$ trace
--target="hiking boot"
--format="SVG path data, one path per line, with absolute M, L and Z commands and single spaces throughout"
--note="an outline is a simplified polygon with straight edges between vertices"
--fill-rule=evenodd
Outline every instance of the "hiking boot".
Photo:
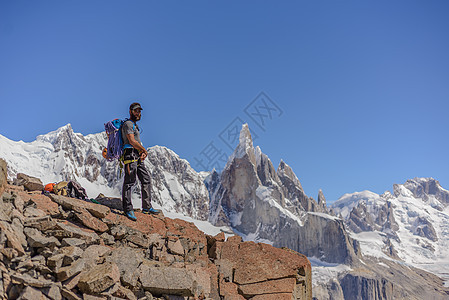
M 127 216 L 130 220 L 137 221 L 137 219 L 134 213 L 134 211 L 130 210 L 132 211 L 125 212 L 126 218 Z
M 142 213 L 147 214 L 156 214 L 160 213 L 160 210 L 157 210 L 153 208 L 149 208 L 151 209 L 142 209 Z

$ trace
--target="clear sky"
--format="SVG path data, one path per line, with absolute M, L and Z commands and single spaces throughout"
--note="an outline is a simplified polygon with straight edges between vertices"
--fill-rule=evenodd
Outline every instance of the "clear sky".
M 308 195 L 316 198 L 320 187 L 330 203 L 346 193 L 368 189 L 378 193 L 391 189 L 393 183 L 402 183 L 412 177 L 435 177 L 449 190 L 449 117 L 449 1 L 112 1 L 10 1 L 0 0 L 0 134 L 14 140 L 32 141 L 38 136 L 71 122 L 74 131 L 86 134 L 100 132 L 107 120 L 127 117 L 129 104 L 137 99 L 144 108 L 141 123 L 144 146 L 162 145 L 171 149 L 190 162 L 197 172 L 220 162 L 218 158 L 232 153 L 226 143 L 236 146 L 231 130 L 246 121 L 257 138 L 253 141 L 271 158 L 276 169 L 281 159 L 293 168 Z

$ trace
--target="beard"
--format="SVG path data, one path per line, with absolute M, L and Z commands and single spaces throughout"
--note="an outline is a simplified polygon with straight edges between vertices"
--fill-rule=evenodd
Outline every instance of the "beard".
M 131 117 L 131 120 L 135 122 L 139 121 L 141 118 L 141 116 L 139 115 L 134 115 L 134 113 Z

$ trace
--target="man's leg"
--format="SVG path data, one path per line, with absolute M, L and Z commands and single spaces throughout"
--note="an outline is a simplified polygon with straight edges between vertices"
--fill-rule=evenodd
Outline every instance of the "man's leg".
M 142 209 L 146 210 L 152 208 L 151 201 L 151 177 L 143 162 L 140 162 L 137 167 L 137 175 L 139 178 L 141 184 L 142 200 Z
M 132 191 L 132 187 L 135 185 L 137 177 L 137 164 L 138 163 L 135 162 L 128 164 L 127 163 L 124 167 L 125 173 L 122 191 L 122 201 L 123 209 L 125 213 L 129 211 L 133 210 L 132 200 L 131 199 Z

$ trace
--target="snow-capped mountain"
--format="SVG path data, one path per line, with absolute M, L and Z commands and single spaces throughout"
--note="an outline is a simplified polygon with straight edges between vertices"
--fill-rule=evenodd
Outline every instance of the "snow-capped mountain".
M 29 143 L 12 141 L 0 135 L 0 157 L 4 158 L 8 164 L 8 177 L 12 180 L 19 171 L 39 178 L 45 183 L 55 182 L 74 179 L 81 183 L 86 189 L 90 197 L 94 197 L 101 193 L 105 194 L 116 195 L 118 190 L 115 187 L 116 170 L 117 164 L 104 161 L 101 153 L 107 138 L 105 133 L 92 134 L 85 136 L 79 133 L 74 133 L 70 124 L 68 124 L 60 128 L 47 134 L 38 136 L 35 141 Z
M 35 141 L 29 143 L 12 141 L 0 135 L 0 158 L 4 158 L 8 164 L 8 178 L 13 179 L 17 173 L 21 172 L 41 179 L 43 183 L 57 182 L 64 180 L 76 180 L 86 189 L 88 196 L 93 198 L 101 193 L 111 197 L 120 197 L 120 192 L 124 177 L 119 175 L 118 161 L 108 162 L 102 156 L 102 149 L 107 143 L 107 137 L 105 132 L 83 136 L 79 133 L 74 133 L 70 123 L 50 133 L 38 136 Z M 161 146 L 155 146 L 148 149 L 149 154 L 145 163 L 152 175 L 152 190 L 153 202 L 158 207 L 162 207 L 165 212 L 182 214 L 200 220 L 207 220 L 209 209 L 209 196 L 201 175 L 194 171 L 186 160 L 182 159 L 171 150 Z M 133 195 L 133 206 L 137 208 L 141 205 L 138 195 Z M 139 193 L 139 186 L 136 184 L 135 193 Z
M 369 191 L 347 194 L 331 205 L 335 212 L 344 218 L 353 238 L 360 242 L 363 254 L 379 257 L 399 259 L 404 262 L 439 275 L 449 280 L 449 223 L 449 191 L 440 186 L 438 181 L 432 178 L 414 178 L 403 184 L 394 184 L 392 193 L 388 191 L 381 195 Z
M 342 220 L 326 213 L 325 199 L 323 193 L 319 193 L 320 203 L 306 196 L 298 179 L 289 166 L 282 160 L 277 172 L 267 155 L 263 153 L 259 147 L 254 148 L 249 128 L 245 123 L 241 129 L 239 144 L 229 159 L 225 168 L 220 174 L 214 172 L 205 180 L 211 194 L 211 207 L 210 221 L 217 225 L 228 225 L 248 239 L 270 243 L 278 247 L 287 247 L 311 257 L 313 256 L 324 261 L 338 263 L 352 263 L 358 256 L 358 244 L 348 236 Z
M 249 129 L 245 124 L 240 134 L 239 144 L 222 172 L 197 172 L 191 168 L 189 162 L 166 147 L 155 146 L 148 149 L 149 155 L 145 162 L 152 175 L 152 197 L 156 207 L 162 208 L 166 216 L 186 218 L 190 216 L 197 226 L 212 233 L 210 223 L 227 228 L 213 228 L 215 232 L 230 228 L 246 239 L 269 243 L 279 247 L 285 246 L 307 255 L 313 264 L 314 295 L 319 299 L 447 299 L 448 292 L 437 277 L 413 267 L 417 266 L 449 279 L 449 255 L 445 250 L 449 248 L 449 192 L 441 187 L 436 180 L 429 178 L 416 178 L 401 185 L 394 185 L 393 193 L 387 192 L 381 195 L 367 191 L 345 195 L 328 208 L 321 189 L 316 200 L 306 195 L 299 180 L 291 168 L 282 160 L 276 170 L 270 159 L 258 147 L 254 147 Z M 95 197 L 100 193 L 112 197 L 119 197 L 122 183 L 117 162 L 106 162 L 101 153 L 108 140 L 105 133 L 85 135 L 74 133 L 69 124 L 39 137 L 30 143 L 12 141 L 0 135 L 0 158 L 4 158 L 8 165 L 8 174 L 10 181 L 20 172 L 39 178 L 45 183 L 75 179 L 86 189 L 89 197 Z M 139 198 L 137 194 L 133 198 L 135 208 L 140 206 Z M 134 193 L 140 193 L 137 185 Z

